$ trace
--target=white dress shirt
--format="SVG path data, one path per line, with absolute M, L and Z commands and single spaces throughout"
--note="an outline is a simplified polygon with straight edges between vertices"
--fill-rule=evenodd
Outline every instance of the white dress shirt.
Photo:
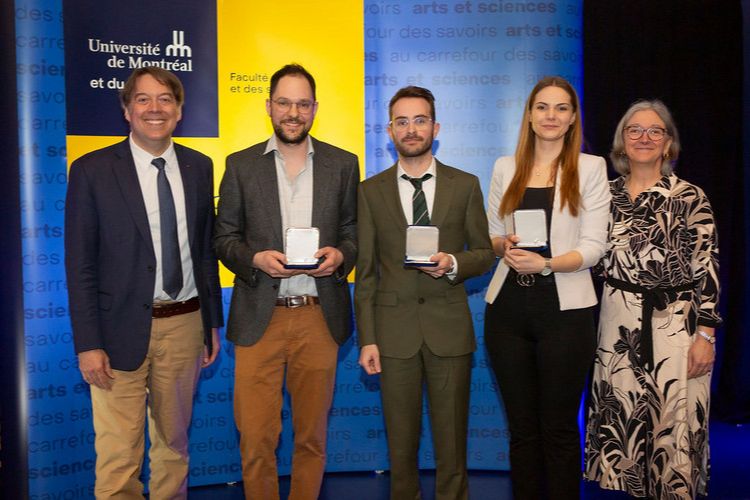
M 157 182 L 158 169 L 150 163 L 156 157 L 139 147 L 133 140 L 131 135 L 129 143 L 146 209 L 156 260 L 156 275 L 154 293 L 154 301 L 172 301 L 168 294 L 162 290 L 163 284 L 161 250 L 161 239 L 159 205 Z M 173 143 L 159 156 L 165 160 L 165 172 L 169 182 L 175 206 L 179 247 L 182 265 L 183 287 L 177 297 L 176 301 L 183 301 L 197 296 L 197 289 L 195 284 L 191 254 L 189 243 L 184 192 L 182 179 Z
M 411 177 L 406 172 L 399 161 L 397 168 L 397 180 L 399 195 L 401 201 L 402 209 L 408 225 L 413 225 L 413 204 L 414 186 L 409 180 L 402 178 L 402 174 Z M 427 169 L 420 177 L 428 173 L 433 176 L 422 182 L 422 191 L 424 192 L 431 223 L 432 218 L 435 194 L 436 190 L 437 175 L 435 158 L 433 156 L 430 165 Z M 457 261 L 452 254 L 447 254 L 451 257 L 453 266 L 450 273 L 446 273 L 446 277 L 453 279 L 458 274 Z
M 307 137 L 307 152 L 304 167 L 292 181 L 286 176 L 285 160 L 278 148 L 277 138 L 275 134 L 269 139 L 265 151 L 266 155 L 273 150 L 277 176 L 278 190 L 282 221 L 282 231 L 284 235 L 289 227 L 304 228 L 310 228 L 312 223 L 313 193 L 313 162 L 314 150 L 311 139 Z M 278 296 L 282 297 L 303 295 L 318 296 L 314 277 L 304 274 L 300 274 L 289 278 L 281 279 Z

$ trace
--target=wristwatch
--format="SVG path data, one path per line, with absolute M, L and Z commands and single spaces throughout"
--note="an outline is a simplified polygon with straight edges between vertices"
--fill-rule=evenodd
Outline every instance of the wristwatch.
M 713 336 L 709 334 L 702 330 L 698 330 L 697 333 L 703 338 L 711 344 L 715 344 L 716 340 L 715 336 Z
M 540 273 L 543 276 L 547 276 L 551 274 L 552 273 L 551 262 L 551 258 L 545 258 L 544 260 L 545 264 L 544 267 Z

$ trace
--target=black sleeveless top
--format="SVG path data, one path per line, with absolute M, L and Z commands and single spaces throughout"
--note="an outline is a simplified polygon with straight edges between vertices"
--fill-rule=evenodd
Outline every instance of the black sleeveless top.
M 545 211 L 547 230 L 547 235 L 548 247 L 544 250 L 538 253 L 545 257 L 551 257 L 550 246 L 550 234 L 551 220 L 553 205 L 554 187 L 547 187 L 541 188 L 531 187 L 527 187 L 518 209 L 542 209 Z

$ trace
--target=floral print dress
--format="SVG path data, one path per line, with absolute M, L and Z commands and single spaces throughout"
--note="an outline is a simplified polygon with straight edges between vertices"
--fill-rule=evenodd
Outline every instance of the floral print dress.
M 597 481 L 605 489 L 622 490 L 633 496 L 663 499 L 690 498 L 706 494 L 709 469 L 708 431 L 710 374 L 687 380 L 687 357 L 699 325 L 718 326 L 721 321 L 717 309 L 719 291 L 718 268 L 718 249 L 712 209 L 706 195 L 697 187 L 670 174 L 631 201 L 623 177 L 610 182 L 612 197 L 608 250 L 602 262 L 604 276 L 650 288 L 673 289 L 694 282 L 691 290 L 666 292 L 665 308 L 652 311 L 653 368 L 645 367 L 641 357 L 641 337 L 644 295 L 605 285 L 602 299 L 599 329 L 599 345 L 596 356 L 586 439 L 586 479 Z

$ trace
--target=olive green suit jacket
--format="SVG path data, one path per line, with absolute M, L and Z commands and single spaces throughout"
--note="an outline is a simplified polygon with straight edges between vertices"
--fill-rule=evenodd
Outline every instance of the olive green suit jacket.
M 377 344 L 381 356 L 405 359 L 414 356 L 424 343 L 437 356 L 459 356 L 473 352 L 476 347 L 472 320 L 463 283 L 465 279 L 483 274 L 490 268 L 494 260 L 480 185 L 475 176 L 436 161 L 436 187 L 431 222 L 440 229 L 439 251 L 455 255 L 458 274 L 453 280 L 446 277 L 436 279 L 417 269 L 404 267 L 405 239 L 407 224 L 399 196 L 397 181 L 397 165 L 362 182 L 358 194 L 358 254 L 355 292 L 355 304 L 359 345 Z

